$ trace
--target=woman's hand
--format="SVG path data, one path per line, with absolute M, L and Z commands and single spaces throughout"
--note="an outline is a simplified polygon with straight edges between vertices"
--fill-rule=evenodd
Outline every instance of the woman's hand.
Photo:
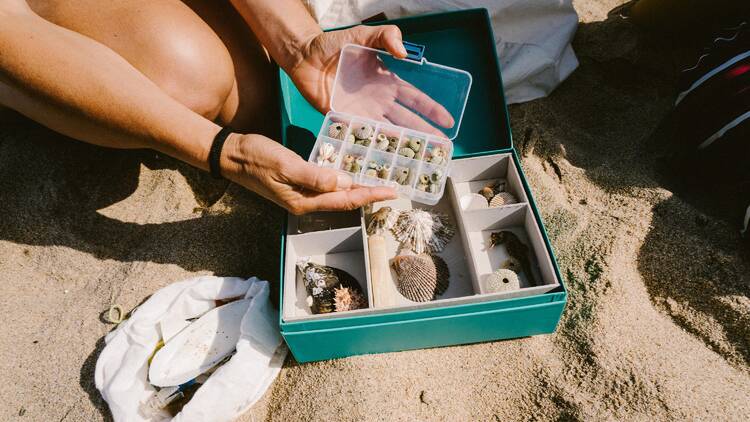
M 392 188 L 380 187 L 365 187 L 353 186 L 351 177 L 331 169 L 321 168 L 305 161 L 299 156 L 276 142 L 261 135 L 250 135 L 232 134 L 227 140 L 222 151 L 220 163 L 222 176 L 256 192 L 297 215 L 324 210 L 353 210 L 369 203 L 396 198 L 395 192 Z

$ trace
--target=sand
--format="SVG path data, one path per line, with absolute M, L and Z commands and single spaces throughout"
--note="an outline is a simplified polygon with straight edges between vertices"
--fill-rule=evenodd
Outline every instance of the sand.
M 659 146 L 663 141 L 655 130 L 670 108 L 675 89 L 673 53 L 627 24 L 605 16 L 618 2 L 585 1 L 576 2 L 582 22 L 574 44 L 582 66 L 548 98 L 511 107 L 511 122 L 522 163 L 540 207 L 570 291 L 569 304 L 555 334 L 515 340 L 359 357 L 300 365 L 290 359 L 264 398 L 242 417 L 242 421 L 637 420 L 749 420 L 750 414 L 750 262 L 731 214 L 678 190 L 659 171 Z M 130 310 L 156 290 L 172 282 L 199 274 L 258 276 L 276 280 L 280 209 L 239 187 L 216 181 L 174 160 L 146 151 L 113 151 L 71 141 L 12 115 L 0 124 L 0 314 L 5 319 L 0 327 L 0 420 L 67 421 L 111 420 L 93 382 L 93 369 L 105 335 L 112 327 L 101 320 L 101 313 L 115 302 Z

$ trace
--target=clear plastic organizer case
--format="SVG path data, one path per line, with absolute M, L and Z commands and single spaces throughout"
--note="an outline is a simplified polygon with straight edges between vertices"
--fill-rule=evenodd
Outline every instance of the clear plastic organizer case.
M 432 63 L 421 57 L 398 59 L 383 51 L 350 44 L 342 48 L 331 96 L 331 111 L 327 114 L 309 158 L 309 162 L 350 174 L 356 184 L 371 186 L 393 186 L 402 197 L 430 205 L 436 204 L 443 195 L 450 170 L 453 151 L 452 141 L 457 136 L 471 85 L 471 75 L 465 71 Z

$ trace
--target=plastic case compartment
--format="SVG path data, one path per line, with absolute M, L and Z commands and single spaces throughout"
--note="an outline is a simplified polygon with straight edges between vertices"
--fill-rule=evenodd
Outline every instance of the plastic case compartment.
M 413 57 L 398 60 L 385 51 L 349 44 L 342 49 L 331 96 L 331 111 L 327 114 L 309 158 L 310 162 L 349 173 L 357 184 L 372 186 L 384 185 L 395 187 L 402 196 L 424 204 L 435 205 L 444 193 L 446 179 L 449 174 L 453 151 L 452 139 L 457 136 L 472 83 L 472 76 L 466 71 L 428 62 L 424 57 Z M 406 80 L 419 80 L 419 90 Z

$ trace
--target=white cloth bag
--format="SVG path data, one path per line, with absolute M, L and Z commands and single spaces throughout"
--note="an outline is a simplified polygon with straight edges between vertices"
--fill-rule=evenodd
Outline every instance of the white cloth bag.
M 148 360 L 160 339 L 159 322 L 166 317 L 188 319 L 201 315 L 215 307 L 215 300 L 242 297 L 252 300 L 241 322 L 241 334 L 235 353 L 231 359 L 213 373 L 172 421 L 230 421 L 244 412 L 262 396 L 278 374 L 286 355 L 286 348 L 282 343 L 278 325 L 278 312 L 271 308 L 269 301 L 269 283 L 254 277 L 246 280 L 240 278 L 203 276 L 172 284 L 158 291 L 136 309 L 130 317 L 105 337 L 106 345 L 98 358 L 95 373 L 95 384 L 109 406 L 115 421 L 163 421 L 171 419 L 167 413 L 146 420 L 139 412 L 139 406 L 156 391 L 148 382 Z
M 390 19 L 433 12 L 485 7 L 490 15 L 499 57 L 507 103 L 523 102 L 546 96 L 579 65 L 570 43 L 577 27 L 578 17 L 572 5 L 572 0 L 477 0 L 469 1 L 447 0 L 387 0 L 383 1 L 369 0 L 304 0 L 308 8 L 323 28 L 330 28 L 354 24 L 382 12 Z M 429 61 L 429 48 L 425 54 Z

